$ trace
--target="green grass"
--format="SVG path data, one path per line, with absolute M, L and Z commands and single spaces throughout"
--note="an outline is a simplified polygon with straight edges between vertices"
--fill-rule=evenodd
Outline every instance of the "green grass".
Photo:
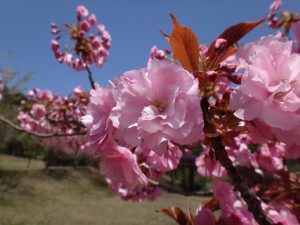
M 186 210 L 190 204 L 192 211 L 204 199 L 192 197 L 186 197 L 167 193 L 154 202 L 146 202 L 134 203 L 130 201 L 124 201 L 110 191 L 96 169 L 92 168 L 81 168 L 77 169 L 69 168 L 55 168 L 47 171 L 43 169 L 43 163 L 39 161 L 31 162 L 31 166 L 27 168 L 27 160 L 18 158 L 0 155 L 0 225 L 141 225 L 145 224 L 150 225 L 168 225 L 177 224 L 164 215 L 154 211 L 162 208 L 172 206 L 179 206 Z

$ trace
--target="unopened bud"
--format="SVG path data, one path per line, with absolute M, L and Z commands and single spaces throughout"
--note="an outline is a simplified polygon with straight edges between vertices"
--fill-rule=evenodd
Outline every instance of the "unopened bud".
M 227 40 L 223 39 L 224 38 L 220 38 L 216 40 L 215 45 L 214 45 L 216 49 L 220 50 L 224 49 L 227 45 Z
M 210 82 L 214 82 L 216 80 L 217 76 L 218 73 L 215 71 L 207 71 L 205 74 L 205 76 L 206 80 Z
M 169 49 L 166 49 L 164 50 L 165 54 L 169 54 L 167 55 L 171 54 L 171 51 Z
M 237 66 L 233 64 L 220 63 L 220 69 L 221 69 L 226 72 L 228 73 L 232 73 L 235 72 Z
M 228 79 L 231 79 L 229 80 L 235 84 L 241 84 L 241 80 L 243 75 L 241 74 L 237 74 L 233 75 L 227 76 Z
M 50 23 L 51 28 L 57 28 L 57 25 L 56 24 L 52 22 L 53 23 Z

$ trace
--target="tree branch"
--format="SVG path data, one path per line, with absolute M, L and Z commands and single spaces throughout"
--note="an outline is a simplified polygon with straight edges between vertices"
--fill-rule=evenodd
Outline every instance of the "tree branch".
M 32 131 L 27 130 L 19 126 L 14 124 L 14 123 L 0 115 L 0 121 L 9 126 L 20 132 L 25 132 L 31 135 L 33 135 L 40 138 L 60 137 L 67 136 L 75 136 L 84 135 L 87 133 L 85 132 L 68 133 L 60 133 L 54 132 L 56 133 L 51 133 L 45 134 Z
M 248 205 L 248 209 L 253 215 L 256 221 L 261 225 L 275 225 L 266 215 L 261 206 L 260 200 L 252 193 L 247 185 L 243 180 L 237 168 L 233 166 L 233 164 L 228 155 L 222 142 L 222 137 L 219 135 L 215 137 L 209 137 L 211 145 L 211 149 L 215 152 L 216 158 L 226 170 L 228 174 L 231 178 L 234 184 L 236 190 L 240 192 L 242 197 Z M 209 104 L 207 98 L 201 98 L 201 106 L 203 114 L 204 124 L 204 129 L 214 125 L 209 124 L 208 119 L 207 121 L 207 116 L 209 116 Z
M 154 180 L 148 179 L 149 184 L 151 184 L 153 186 L 157 186 L 162 188 L 166 191 L 172 193 L 174 193 L 186 196 L 197 196 L 201 197 L 208 196 L 206 197 L 212 196 L 212 191 L 200 192 L 202 191 L 185 191 L 180 188 L 170 185 L 164 184 Z
M 92 76 L 92 73 L 88 65 L 87 64 L 86 62 L 86 70 L 87 70 L 90 83 L 91 86 L 94 90 L 95 88 L 95 83 Z

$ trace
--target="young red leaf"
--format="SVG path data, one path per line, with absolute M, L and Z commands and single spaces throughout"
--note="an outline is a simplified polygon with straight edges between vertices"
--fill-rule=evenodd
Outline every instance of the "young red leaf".
M 189 215 L 184 212 L 178 207 L 172 207 L 168 208 L 164 208 L 160 210 L 156 211 L 159 212 L 161 212 L 166 215 L 173 219 L 178 223 L 176 224 L 183 225 L 192 225 L 192 221 L 190 221 L 190 219 Z
M 187 70 L 192 73 L 197 72 L 199 68 L 199 43 L 197 38 L 193 31 L 188 27 L 184 27 L 180 25 L 176 19 L 173 14 L 170 14 L 172 19 L 173 25 L 173 30 L 170 36 L 169 37 L 169 42 L 172 49 L 174 53 L 174 58 L 175 58 L 180 61 L 183 67 Z
M 208 57 L 213 61 L 212 59 L 214 58 L 216 54 L 215 43 L 217 39 L 222 38 L 226 40 L 227 40 L 227 44 L 224 50 L 228 49 L 229 48 L 238 41 L 242 38 L 252 30 L 263 23 L 265 19 L 263 17 L 263 19 L 253 22 L 246 22 L 240 23 L 230 27 L 220 34 L 218 38 L 213 41 L 209 48 L 208 53 Z

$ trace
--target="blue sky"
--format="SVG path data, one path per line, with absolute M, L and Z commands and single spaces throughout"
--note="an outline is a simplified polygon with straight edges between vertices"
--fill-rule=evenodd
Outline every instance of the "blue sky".
M 107 85 L 107 81 L 128 70 L 146 66 L 148 60 L 150 48 L 155 45 L 162 49 L 169 48 L 168 43 L 160 33 L 159 28 L 169 34 L 172 30 L 172 25 L 169 13 L 173 13 L 181 24 L 188 26 L 196 33 L 200 43 L 209 45 L 211 41 L 215 38 L 226 28 L 240 22 L 257 20 L 265 16 L 272 0 L 245 0 L 241 1 L 233 0 L 212 0 L 206 1 L 202 0 L 147 0 L 85 0 L 65 0 L 61 1 L 57 0 L 0 0 L 1 9 L 0 18 L 1 35 L 0 54 L 10 51 L 13 53 L 8 57 L 0 58 L 0 67 L 11 67 L 15 69 L 22 75 L 30 72 L 34 72 L 33 80 L 25 84 L 26 90 L 36 87 L 47 89 L 59 94 L 68 95 L 74 87 L 80 85 L 86 90 L 90 89 L 87 73 L 74 71 L 67 66 L 56 61 L 50 47 L 50 42 L 52 38 L 50 27 L 51 21 L 61 25 L 65 22 L 76 23 L 76 5 L 85 5 L 91 13 L 95 13 L 99 22 L 104 24 L 112 37 L 112 47 L 107 61 L 102 68 L 98 69 L 92 67 L 93 77 L 101 85 Z M 257 39 L 262 35 L 274 32 L 265 25 L 263 25 L 241 41 L 245 43 Z M 300 13 L 300 0 L 285 0 L 281 9 L 286 9 Z

